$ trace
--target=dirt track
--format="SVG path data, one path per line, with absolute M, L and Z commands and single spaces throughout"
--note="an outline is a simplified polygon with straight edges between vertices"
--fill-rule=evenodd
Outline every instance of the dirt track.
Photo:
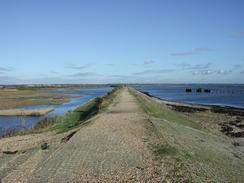
M 151 124 L 148 121 L 146 116 L 141 110 L 136 102 L 136 100 L 129 92 L 127 88 L 123 88 L 119 93 L 116 98 L 114 103 L 110 105 L 108 109 L 96 117 L 87 125 L 83 127 L 66 143 L 61 143 L 56 138 L 50 144 L 50 148 L 44 151 L 37 147 L 32 148 L 23 153 L 18 153 L 15 155 L 8 155 L 4 154 L 0 155 L 0 176 L 3 182 L 68 182 L 72 181 L 79 182 L 96 182 L 100 181 L 113 182 L 156 182 L 164 177 L 155 173 L 157 167 L 154 163 L 154 157 L 149 147 L 149 143 L 158 139 L 152 132 Z M 0 149 L 3 148 L 4 142 L 0 142 Z

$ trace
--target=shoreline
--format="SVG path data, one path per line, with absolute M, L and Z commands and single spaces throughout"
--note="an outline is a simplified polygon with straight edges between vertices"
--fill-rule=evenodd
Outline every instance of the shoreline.
M 155 101 L 169 106 L 174 108 L 174 109 L 179 111 L 181 112 L 188 111 L 186 112 L 203 111 L 209 111 L 217 113 L 227 113 L 231 115 L 239 115 L 244 116 L 244 108 L 233 107 L 231 106 L 226 106 L 202 104 L 195 104 L 191 103 L 179 102 L 162 99 L 158 97 L 152 95 L 148 92 L 140 90 L 139 90 L 132 88 L 135 90 L 151 98 Z
M 7 117 L 16 116 L 41 116 L 45 115 L 54 110 L 54 108 L 50 107 L 49 108 L 33 109 L 14 109 L 0 110 L 0 116 L 9 116 Z

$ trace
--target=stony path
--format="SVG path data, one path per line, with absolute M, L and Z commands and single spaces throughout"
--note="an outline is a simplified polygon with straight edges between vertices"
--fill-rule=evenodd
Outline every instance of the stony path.
M 129 92 L 127 88 L 123 88 L 116 98 L 117 102 L 110 105 L 107 111 L 100 114 L 89 124 L 80 129 L 67 143 L 50 146 L 49 150 L 44 151 L 37 149 L 30 152 L 25 152 L 30 156 L 23 162 L 17 164 L 13 171 L 3 174 L 2 182 L 55 182 L 59 183 L 66 182 L 141 182 L 155 182 L 159 175 L 155 176 L 155 167 L 152 153 L 147 144 L 155 138 L 151 131 L 151 127 L 145 115 L 140 109 L 134 98 Z M 0 177 L 1 175 L 1 167 L 0 169 Z

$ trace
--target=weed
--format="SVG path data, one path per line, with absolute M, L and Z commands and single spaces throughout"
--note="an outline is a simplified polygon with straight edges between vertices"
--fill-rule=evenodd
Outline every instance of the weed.
M 82 122 L 88 119 L 92 116 L 96 114 L 99 110 L 102 102 L 102 98 L 98 97 L 93 100 L 71 112 L 62 118 L 62 122 L 54 126 L 53 129 L 54 130 L 58 133 L 62 133 L 74 128 L 74 127 L 78 126 Z
M 153 147 L 153 152 L 158 156 L 174 156 L 178 154 L 178 152 L 176 148 L 169 145 L 157 145 Z

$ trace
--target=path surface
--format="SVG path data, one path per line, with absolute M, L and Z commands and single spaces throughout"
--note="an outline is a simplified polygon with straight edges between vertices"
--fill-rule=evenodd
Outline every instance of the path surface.
M 83 127 L 66 143 L 55 143 L 51 144 L 49 150 L 44 151 L 39 149 L 28 150 L 26 153 L 16 155 L 4 155 L 4 158 L 0 156 L 0 174 L 3 182 L 57 182 L 59 183 L 72 181 L 81 182 L 110 182 L 155 182 L 158 175 L 155 176 L 155 167 L 153 159 L 153 155 L 148 144 L 153 141 L 155 137 L 152 132 L 151 125 L 148 121 L 146 116 L 141 110 L 136 102 L 136 100 L 129 92 L 127 88 L 123 88 L 116 97 L 115 102 L 104 112 L 100 114 L 91 122 L 87 125 Z M 9 160 L 6 160 L 6 156 L 8 156 Z

